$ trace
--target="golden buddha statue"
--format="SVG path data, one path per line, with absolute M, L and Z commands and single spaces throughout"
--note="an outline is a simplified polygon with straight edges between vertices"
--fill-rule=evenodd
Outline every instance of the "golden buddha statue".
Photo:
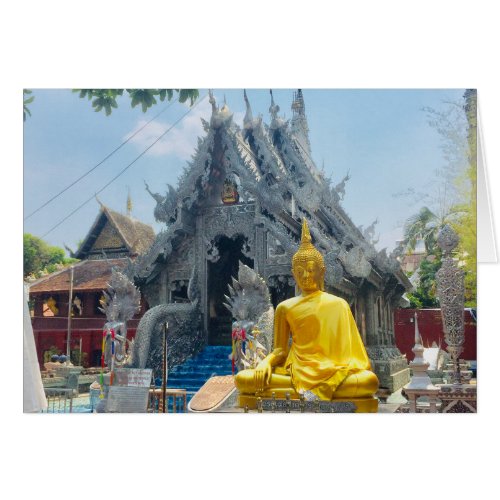
M 272 396 L 283 399 L 288 394 L 293 399 L 312 395 L 322 400 L 349 401 L 355 404 L 357 412 L 377 412 L 378 400 L 374 397 L 379 385 L 376 375 L 371 371 L 370 362 L 349 306 L 345 300 L 323 291 L 325 268 L 323 257 L 312 244 L 308 227 L 304 218 L 300 248 L 292 258 L 292 271 L 296 282 L 301 291 L 299 296 L 281 302 L 276 308 L 274 323 L 274 350 L 254 368 L 241 371 L 235 376 L 235 384 L 240 393 L 239 405 L 256 408 L 257 397 L 268 398 Z

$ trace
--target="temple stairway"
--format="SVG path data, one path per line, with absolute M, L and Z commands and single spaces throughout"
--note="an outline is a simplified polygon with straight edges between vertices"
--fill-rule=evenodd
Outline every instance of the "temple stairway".
M 188 402 L 192 397 L 211 376 L 216 375 L 231 375 L 231 362 L 229 358 L 231 351 L 231 346 L 215 346 L 206 346 L 200 353 L 186 361 L 182 364 L 173 368 L 168 374 L 167 381 L 167 388 L 179 388 L 186 389 Z
M 210 345 L 217 346 L 227 346 L 231 345 L 231 338 L 232 320 L 231 316 L 221 316 L 209 319 L 209 341 Z

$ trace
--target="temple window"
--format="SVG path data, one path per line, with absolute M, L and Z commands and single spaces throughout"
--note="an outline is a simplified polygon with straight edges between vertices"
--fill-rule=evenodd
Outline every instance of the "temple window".
M 93 313 L 97 315 L 104 315 L 104 313 L 100 310 L 104 305 L 106 300 L 104 294 L 96 294 L 94 297 L 94 308 Z
M 82 316 L 83 310 L 83 305 L 82 301 L 78 295 L 74 295 L 76 296 L 73 298 L 72 307 L 72 316 Z
M 170 303 L 185 303 L 189 302 L 187 291 L 188 287 L 188 280 L 176 280 L 171 283 L 171 290 Z

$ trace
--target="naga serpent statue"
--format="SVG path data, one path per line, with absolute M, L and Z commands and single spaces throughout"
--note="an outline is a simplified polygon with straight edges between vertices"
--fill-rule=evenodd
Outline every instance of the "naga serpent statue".
M 132 342 L 130 349 L 130 355 L 126 363 L 129 368 L 152 368 L 157 374 L 161 371 L 163 351 L 162 340 L 162 329 L 164 324 L 168 322 L 167 341 L 168 346 L 167 355 L 167 363 L 169 367 L 177 366 L 196 353 L 203 347 L 203 338 L 201 324 L 201 315 L 199 307 L 199 292 L 196 282 L 196 271 L 193 269 L 188 288 L 188 295 L 189 303 L 176 303 L 160 304 L 148 310 L 142 317 L 138 326 L 135 338 Z

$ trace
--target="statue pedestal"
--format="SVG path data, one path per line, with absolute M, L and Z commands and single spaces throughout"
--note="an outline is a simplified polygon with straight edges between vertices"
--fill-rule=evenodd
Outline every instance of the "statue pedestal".
M 392 394 L 410 382 L 410 371 L 406 357 L 395 347 L 391 346 L 367 346 L 366 350 L 370 359 L 372 369 L 379 379 L 380 389 L 386 389 Z
M 239 394 L 238 399 L 238 406 L 250 410 L 256 410 L 260 412 L 294 413 L 298 412 L 311 413 L 377 413 L 378 409 L 378 399 L 375 397 L 344 399 L 340 398 L 329 401 L 318 400 L 312 401 L 304 401 L 297 398 L 286 399 L 282 397 L 271 398 L 267 396 L 259 397 L 254 395 L 244 394 Z

